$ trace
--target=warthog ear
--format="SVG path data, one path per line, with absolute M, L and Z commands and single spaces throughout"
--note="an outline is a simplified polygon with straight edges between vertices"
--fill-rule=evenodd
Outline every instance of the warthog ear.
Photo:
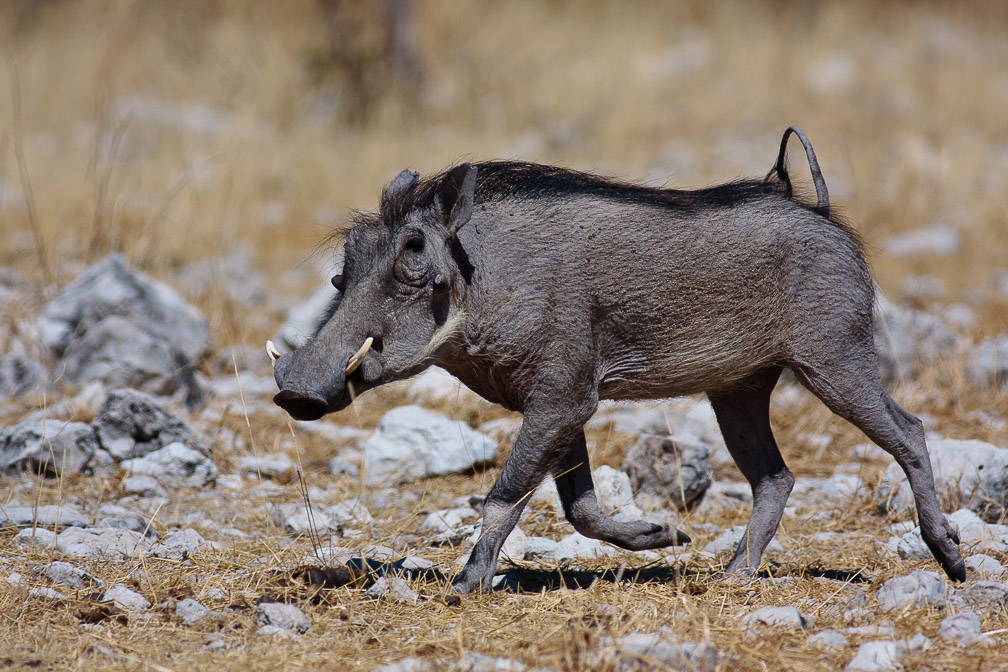
M 419 181 L 419 173 L 414 172 L 407 169 L 400 172 L 387 186 L 384 191 L 381 199 L 383 204 L 387 203 L 393 199 L 406 193 L 416 187 Z
M 477 169 L 467 162 L 453 168 L 444 175 L 438 186 L 438 196 L 442 209 L 446 216 L 445 222 L 449 239 L 454 238 L 460 228 L 468 222 L 471 216 L 474 202 Z

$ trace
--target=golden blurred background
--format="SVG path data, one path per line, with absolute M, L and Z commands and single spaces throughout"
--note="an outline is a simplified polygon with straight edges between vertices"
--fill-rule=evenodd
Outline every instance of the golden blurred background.
M 4 0 L 0 8 L 0 263 L 35 281 L 63 284 L 110 251 L 121 250 L 135 265 L 184 291 L 210 318 L 216 343 L 259 342 L 274 331 L 286 308 L 324 281 L 329 251 L 318 247 L 351 209 L 375 207 L 382 186 L 405 166 L 426 173 L 465 159 L 513 158 L 559 164 L 653 184 L 693 187 L 767 172 L 785 126 L 798 123 L 812 139 L 835 203 L 865 236 L 881 288 L 895 299 L 923 300 L 904 282 L 907 277 L 933 278 L 925 297 L 934 307 L 964 301 L 974 309 L 976 339 L 1008 330 L 1008 302 L 994 287 L 1008 267 L 1008 4 L 996 2 L 710 2 L 537 1 L 484 3 L 429 0 L 243 2 L 236 0 Z M 187 287 L 183 277 L 194 262 L 219 263 L 238 253 L 269 288 L 248 305 L 216 285 Z M 952 251 L 888 254 L 891 236 L 920 229 L 944 231 L 954 243 Z M 794 175 L 808 177 L 800 151 L 792 161 Z

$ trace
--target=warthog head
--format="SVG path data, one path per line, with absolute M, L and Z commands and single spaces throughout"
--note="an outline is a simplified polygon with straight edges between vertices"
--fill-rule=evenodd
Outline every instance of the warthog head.
M 384 189 L 378 214 L 358 215 L 356 225 L 349 231 L 344 248 L 344 269 L 331 280 L 338 292 L 314 338 L 295 351 L 281 355 L 270 342 L 266 347 L 274 363 L 278 391 L 273 400 L 297 419 L 312 420 L 348 406 L 357 394 L 382 384 L 413 375 L 433 363 L 462 320 L 458 298 L 469 266 L 456 239 L 457 231 L 469 221 L 473 209 L 476 169 L 467 163 L 450 170 L 438 179 L 420 182 L 418 174 L 404 170 Z

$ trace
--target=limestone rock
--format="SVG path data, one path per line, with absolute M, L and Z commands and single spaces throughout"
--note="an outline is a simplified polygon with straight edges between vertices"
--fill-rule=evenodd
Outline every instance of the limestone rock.
M 490 438 L 471 429 L 466 425 L 417 406 L 405 406 L 390 411 L 382 417 L 374 434 L 364 443 L 363 452 L 366 479 L 369 485 L 407 482 L 425 477 L 463 472 L 495 459 L 498 452 L 497 443 Z

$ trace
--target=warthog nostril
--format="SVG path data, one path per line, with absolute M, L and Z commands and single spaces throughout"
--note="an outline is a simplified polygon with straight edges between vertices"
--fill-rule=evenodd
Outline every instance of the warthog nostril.
M 328 404 L 325 399 L 289 390 L 281 390 L 273 399 L 274 403 L 281 407 L 297 420 L 315 420 L 323 416 L 328 410 Z

